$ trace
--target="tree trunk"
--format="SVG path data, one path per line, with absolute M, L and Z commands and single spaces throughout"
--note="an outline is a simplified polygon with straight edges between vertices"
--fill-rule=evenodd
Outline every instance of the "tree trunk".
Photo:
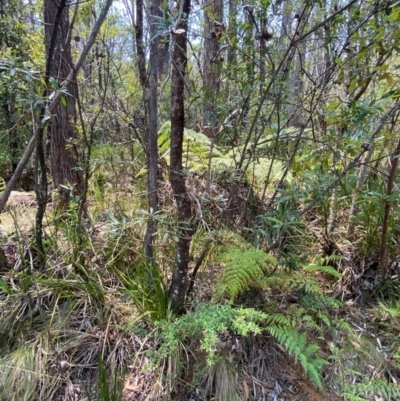
M 113 2 L 113 0 L 107 0 L 105 5 L 89 36 L 89 38 L 82 51 L 78 59 L 74 65 L 70 70 L 68 75 L 62 83 L 61 88 L 67 90 L 71 84 L 75 80 L 76 74 L 82 65 L 84 60 L 94 43 L 100 29 Z M 18 181 L 36 146 L 40 134 L 41 126 L 35 132 L 25 149 L 24 153 L 13 175 L 7 184 L 7 185 L 0 198 L 0 212 L 2 211 L 13 189 Z M 50 116 L 54 113 L 60 102 L 61 98 L 60 92 L 58 92 L 52 100 L 46 109 L 46 115 Z
M 157 222 L 154 215 L 158 210 L 157 176 L 158 168 L 158 87 L 159 65 L 159 36 L 156 35 L 157 31 L 156 18 L 159 14 L 160 4 L 160 0 L 152 0 L 151 6 L 150 29 L 150 76 L 148 76 L 146 69 L 146 59 L 143 42 L 143 0 L 137 0 L 136 7 L 136 38 L 137 58 L 140 82 L 142 87 L 145 118 L 147 123 L 144 132 L 144 137 L 145 151 L 147 158 L 147 163 L 148 193 L 150 216 L 147 225 L 144 241 L 144 254 L 149 263 L 154 264 L 154 237 L 157 227 Z
M 222 0 L 213 0 L 213 2 L 205 7 L 204 12 L 206 29 L 205 30 L 203 69 L 202 77 L 204 94 L 203 101 L 203 106 L 202 127 L 204 134 L 218 142 L 217 134 L 218 130 L 217 101 L 220 89 L 220 72 L 222 61 L 220 51 L 220 46 L 219 41 L 222 33 L 223 25 L 223 4 Z
M 170 180 L 176 204 L 178 217 L 178 241 L 176 247 L 176 255 L 174 269 L 170 288 L 171 302 L 174 313 L 179 314 L 184 311 L 184 304 L 187 285 L 190 243 L 192 235 L 191 208 L 191 204 L 186 192 L 182 162 L 184 126 L 185 119 L 184 100 L 184 84 L 187 61 L 187 31 L 188 25 L 187 20 L 190 13 L 190 0 L 180 0 L 180 4 L 182 12 L 175 26 L 174 31 L 184 30 L 184 33 L 174 34 L 173 58 L 173 65 L 171 87 L 171 133 L 170 156 Z
M 80 158 L 78 149 L 76 132 L 74 126 L 76 122 L 76 107 L 75 102 L 76 84 L 75 80 L 69 84 L 69 92 L 72 96 L 64 96 L 62 101 L 57 107 L 48 125 L 49 145 L 49 150 L 51 162 L 51 173 L 53 181 L 53 187 L 60 194 L 57 202 L 57 208 L 63 211 L 67 208 L 71 193 L 82 196 L 83 184 L 82 172 L 79 166 Z M 61 1 L 59 6 L 52 0 L 45 0 L 44 18 L 45 28 L 46 61 L 50 82 L 58 87 L 66 78 L 71 70 L 72 64 L 70 37 L 69 7 L 65 5 L 66 1 Z M 63 5 L 57 29 L 54 24 L 58 11 Z M 53 28 L 58 31 L 53 36 Z M 56 89 L 50 87 L 49 91 Z M 52 49 L 51 55 L 48 50 Z

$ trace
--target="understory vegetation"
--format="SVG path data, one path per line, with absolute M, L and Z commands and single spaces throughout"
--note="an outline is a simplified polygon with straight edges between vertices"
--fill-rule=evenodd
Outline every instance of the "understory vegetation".
M 241 2 L 140 1 L 4 1 L 0 7 L 0 401 L 120 401 L 153 400 L 206 401 L 307 400 L 400 401 L 400 180 L 398 176 L 400 97 L 399 93 L 400 5 L 397 1 Z

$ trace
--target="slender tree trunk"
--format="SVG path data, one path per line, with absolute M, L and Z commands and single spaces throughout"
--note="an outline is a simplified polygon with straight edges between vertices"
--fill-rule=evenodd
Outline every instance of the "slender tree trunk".
M 237 39 L 237 0 L 229 0 L 228 5 L 229 6 L 228 29 L 227 34 L 230 44 L 227 50 L 227 65 L 232 67 L 235 63 L 236 57 L 236 46 L 235 46 Z M 230 76 L 230 79 L 227 79 L 225 90 L 225 97 L 227 101 L 231 98 L 230 87 L 230 83 L 232 79 L 231 75 L 228 71 L 228 76 Z
M 143 0 L 137 0 L 136 5 L 136 37 L 137 59 L 140 80 L 143 92 L 143 101 L 145 114 L 146 124 L 144 135 L 145 151 L 147 158 L 148 197 L 149 201 L 150 216 L 147 225 L 144 241 L 144 254 L 146 258 L 150 263 L 154 263 L 154 237 L 157 227 L 157 221 L 154 214 L 158 211 L 157 175 L 158 169 L 158 98 L 159 54 L 159 36 L 155 34 L 157 31 L 156 18 L 159 14 L 160 0 L 153 0 L 151 4 L 150 29 L 150 75 L 148 76 L 146 69 L 146 58 L 143 40 Z
M 220 89 L 220 72 L 222 61 L 220 51 L 220 46 L 219 41 L 222 33 L 223 25 L 223 4 L 222 0 L 213 0 L 212 3 L 208 3 L 204 10 L 206 28 L 205 33 L 204 49 L 203 68 L 203 85 L 204 89 L 202 125 L 203 132 L 209 137 L 218 142 L 217 134 L 218 130 L 217 101 Z
M 157 29 L 156 24 L 157 21 L 155 17 L 159 12 L 160 0 L 153 0 L 151 7 L 151 19 L 150 36 L 151 40 L 150 47 L 150 73 L 148 109 L 149 120 L 148 125 L 149 129 L 148 138 L 149 157 L 148 164 L 148 186 L 150 214 L 152 217 L 149 219 L 145 237 L 145 256 L 154 264 L 154 237 L 157 227 L 157 221 L 154 215 L 158 210 L 158 187 L 157 183 L 158 165 L 158 96 L 159 56 L 159 38 L 156 34 Z
M 17 166 L 19 149 L 20 149 L 20 141 L 18 137 L 18 133 L 17 126 L 18 117 L 16 107 L 16 103 L 17 101 L 13 92 L 8 95 L 8 105 L 7 109 L 6 114 L 9 120 L 10 127 L 9 132 L 9 144 L 11 157 L 11 161 L 12 173 L 14 173 Z
M 184 105 L 184 84 L 187 61 L 187 33 L 188 25 L 187 20 L 190 13 L 191 4 L 189 0 L 181 0 L 178 4 L 181 8 L 182 12 L 175 26 L 174 32 L 175 32 L 183 29 L 184 33 L 174 34 L 173 59 L 173 65 L 171 87 L 171 133 L 170 156 L 170 180 L 176 204 L 178 217 L 178 241 L 176 247 L 176 255 L 170 290 L 172 308 L 175 314 L 183 313 L 188 277 L 189 252 L 192 233 L 191 210 L 191 204 L 186 191 L 182 161 L 185 114 Z
M 289 119 L 288 124 L 297 127 L 302 128 L 304 125 L 303 111 L 304 93 L 304 79 L 306 47 L 306 41 L 300 41 L 294 49 L 295 53 L 290 68 L 290 72 L 288 86 L 288 103 L 289 101 L 288 113 Z M 298 11 L 297 15 L 298 15 L 296 26 L 293 33 L 290 37 L 296 39 L 303 34 L 311 13 L 311 5 L 306 3 L 303 9 Z M 288 12 L 291 8 L 288 1 L 288 9 L 285 11 Z M 285 22 L 287 25 L 287 15 L 285 15 Z M 287 31 L 288 27 L 286 26 L 283 30 Z

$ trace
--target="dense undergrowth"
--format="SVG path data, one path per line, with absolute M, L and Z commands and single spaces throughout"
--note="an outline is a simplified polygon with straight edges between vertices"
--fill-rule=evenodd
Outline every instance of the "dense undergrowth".
M 289 227 L 283 245 L 268 253 L 265 246 L 256 246 L 254 231 L 234 231 L 231 224 L 208 230 L 207 216 L 217 214 L 226 188 L 213 185 L 214 194 L 220 191 L 221 199 L 201 198 L 203 214 L 192 245 L 193 269 L 201 253 L 205 256 L 186 305 L 186 314 L 174 318 L 169 307 L 168 284 L 175 246 L 175 226 L 168 186 L 160 194 L 165 210 L 158 215 L 157 252 L 157 267 L 147 263 L 141 253 L 143 232 L 148 215 L 141 208 L 145 201 L 140 191 L 141 169 L 134 170 L 137 163 L 120 149 L 102 148 L 94 158 L 88 213 L 83 226 L 78 225 L 78 206 L 72 202 L 66 215 L 56 217 L 48 210 L 46 232 L 46 269 L 42 271 L 35 267 L 30 231 L 19 229 L 17 218 L 14 234 L 2 238 L 3 259 L 0 286 L 0 391 L 2 400 L 169 400 L 255 400 L 292 394 L 293 399 L 337 399 L 341 396 L 348 400 L 399 400 L 399 302 L 394 291 L 395 278 L 382 288 L 357 267 L 357 263 L 366 263 L 364 243 L 349 257 L 337 234 L 336 251 L 329 255 L 323 252 L 315 234 L 319 228 L 315 222 Z M 277 217 L 270 216 L 272 231 L 280 228 Z M 19 213 L 24 206 L 14 204 L 7 213 Z M 195 197 L 198 189 L 195 185 L 191 193 Z M 293 394 L 293 383 L 300 384 Z

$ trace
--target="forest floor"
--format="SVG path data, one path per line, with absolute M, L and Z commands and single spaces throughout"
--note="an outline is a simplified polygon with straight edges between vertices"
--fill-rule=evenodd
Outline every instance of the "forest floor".
M 35 211 L 33 194 L 15 194 L 6 211 L 0 215 L 2 250 L 7 263 L 1 266 L 0 318 L 3 326 L 0 330 L 0 388 L 4 401 L 10 400 L 107 400 L 111 401 L 168 400 L 194 401 L 205 400 L 231 401 L 236 400 L 308 401 L 337 400 L 396 400 L 394 394 L 400 379 L 399 358 L 400 320 L 377 302 L 373 280 L 353 261 L 342 258 L 337 268 L 343 273 L 340 283 L 318 272 L 314 276 L 326 293 L 342 301 L 342 307 L 323 312 L 331 321 L 338 320 L 351 327 L 351 335 L 332 326 L 320 331 L 315 328 L 306 329 L 307 335 L 318 344 L 322 357 L 330 362 L 319 371 L 323 385 L 319 390 L 305 373 L 297 359 L 289 355 L 287 348 L 267 334 L 241 336 L 230 330 L 218 333 L 218 363 L 211 365 L 206 363 L 207 356 L 198 337 L 189 338 L 171 354 L 154 362 L 153 357 L 161 346 L 155 329 L 127 294 L 123 283 L 112 267 L 135 258 L 136 248 L 123 245 L 124 257 L 119 261 L 120 252 L 113 252 L 121 241 L 140 240 L 137 227 L 107 214 L 106 210 L 99 214 L 86 243 L 85 263 L 71 263 L 76 238 L 64 227 L 49 231 L 53 234 L 47 272 L 33 271 L 30 246 Z M 241 304 L 260 307 L 271 302 L 283 313 L 295 306 L 307 307 L 307 299 L 299 293 L 275 290 L 272 294 L 252 289 L 240 300 Z M 198 304 L 209 303 L 212 297 L 211 291 L 218 277 L 220 265 L 210 260 L 197 277 L 195 295 L 187 306 L 189 314 Z M 124 234 L 116 239 L 115 232 L 117 224 L 124 225 Z M 392 277 L 392 287 L 398 289 L 398 277 Z M 368 380 L 374 381 L 371 391 L 365 390 Z M 344 384 L 352 385 L 357 389 L 347 390 Z

